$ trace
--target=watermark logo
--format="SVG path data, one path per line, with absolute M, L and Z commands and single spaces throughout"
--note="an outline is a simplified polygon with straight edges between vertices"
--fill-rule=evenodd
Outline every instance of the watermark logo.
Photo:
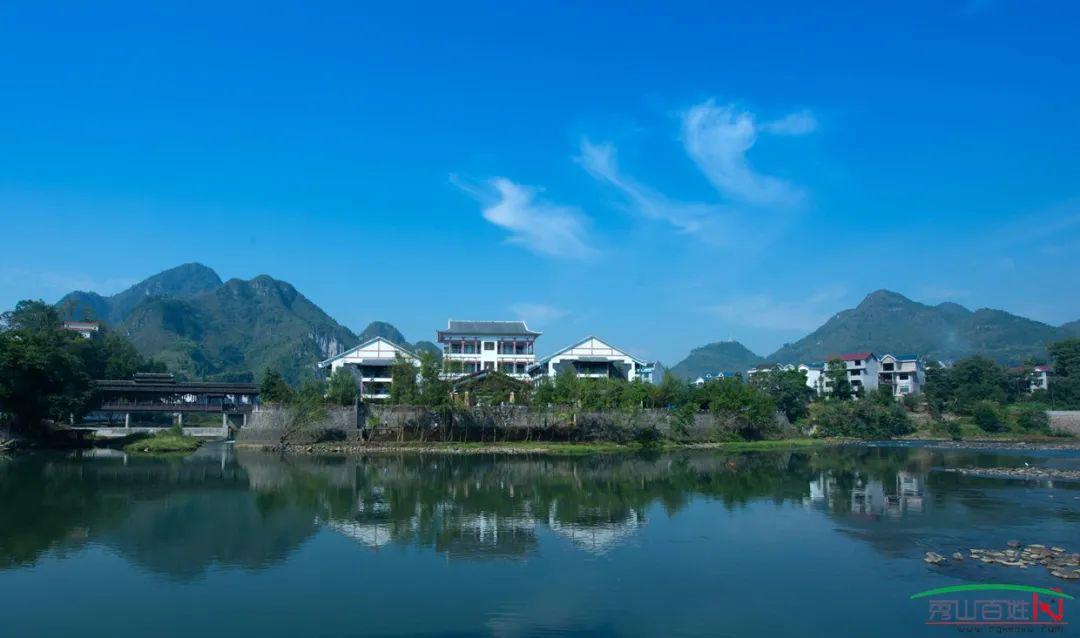
M 1065 601 L 1075 598 L 1058 589 L 1006 584 L 973 584 L 946 587 L 928 590 L 913 595 L 910 599 L 927 599 L 928 609 L 926 625 L 952 627 L 967 633 L 1061 633 L 1067 625 Z

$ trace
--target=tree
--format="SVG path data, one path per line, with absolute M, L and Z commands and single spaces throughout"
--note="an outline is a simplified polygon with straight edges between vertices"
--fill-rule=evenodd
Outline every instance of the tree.
M 326 419 L 327 415 L 325 406 L 326 382 L 310 380 L 302 384 L 294 394 L 286 412 L 286 419 L 280 435 L 280 441 L 283 445 L 299 433 L 309 430 L 315 424 Z
M 421 405 L 436 409 L 444 408 L 450 406 L 450 384 L 442 378 L 442 366 L 440 360 L 433 352 L 426 350 L 420 353 L 420 386 L 419 401 Z
M 759 372 L 751 377 L 751 384 L 772 398 L 778 410 L 786 416 L 789 422 L 793 423 L 809 414 L 809 405 L 814 393 L 812 389 L 807 385 L 805 374 L 798 370 L 784 370 L 776 369 L 765 372 Z
M 1001 414 L 1000 406 L 995 402 L 986 400 L 982 400 L 975 403 L 972 408 L 973 418 L 976 425 L 986 432 L 993 433 L 1005 429 L 1004 419 Z
M 259 391 L 261 400 L 268 403 L 285 404 L 291 400 L 293 395 L 293 390 L 284 379 L 280 372 L 275 369 L 267 368 L 264 372 L 260 385 Z
M 93 395 L 86 361 L 95 358 L 93 347 L 80 336 L 64 330 L 55 309 L 41 301 L 20 301 L 14 310 L 0 315 L 0 324 L 5 328 L 0 334 L 0 411 L 11 414 L 14 429 L 26 433 L 36 433 L 46 419 L 61 420 L 73 415 L 80 416 L 90 405 Z
M 1048 351 L 1053 361 L 1053 370 L 1055 377 L 1065 377 L 1080 376 L 1080 338 L 1071 338 L 1058 342 L 1048 345 Z
M 343 406 L 353 405 L 355 403 L 358 389 L 357 388 L 355 377 L 343 367 L 340 367 L 332 373 L 329 381 L 327 395 L 327 400 L 329 403 Z
M 844 361 L 837 359 L 833 359 L 828 362 L 825 374 L 830 386 L 830 394 L 832 398 L 840 400 L 850 400 L 855 393 L 848 377 L 847 367 Z
M 984 357 L 972 356 L 959 361 L 950 368 L 928 370 L 925 392 L 929 401 L 944 410 L 965 414 L 971 414 L 975 404 L 980 401 L 1005 402 L 1011 397 L 1015 397 L 1017 391 L 1002 366 Z
M 398 354 L 391 366 L 391 382 L 389 402 L 398 405 L 416 405 L 419 398 L 419 387 L 417 381 L 417 368 L 412 361 Z

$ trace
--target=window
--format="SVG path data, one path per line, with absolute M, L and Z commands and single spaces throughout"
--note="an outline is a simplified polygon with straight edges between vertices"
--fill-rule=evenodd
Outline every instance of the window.
M 883 370 L 887 371 L 891 371 L 894 370 L 894 364 L 892 363 L 884 363 L 882 366 Z
M 907 381 L 909 377 L 909 375 L 907 374 L 900 374 L 899 376 L 899 380 L 903 381 Z
M 909 385 L 901 385 L 900 387 L 899 385 L 899 390 L 900 394 L 908 394 L 911 392 L 910 387 Z
M 860 376 L 863 370 L 859 369 L 851 369 L 853 370 L 849 370 L 850 376 Z
M 495 342 L 486 341 L 484 342 L 483 343 L 483 347 L 484 351 L 493 351 L 495 348 Z

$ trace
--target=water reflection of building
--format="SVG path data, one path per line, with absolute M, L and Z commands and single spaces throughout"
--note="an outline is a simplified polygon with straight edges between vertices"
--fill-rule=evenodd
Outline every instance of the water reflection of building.
M 644 521 L 635 510 L 630 510 L 622 517 L 605 516 L 599 512 L 594 512 L 594 516 L 579 516 L 573 521 L 563 521 L 558 519 L 557 504 L 553 504 L 547 524 L 552 530 L 568 539 L 576 546 L 591 553 L 598 554 L 605 553 L 632 535 L 643 525 Z
M 881 516 L 898 518 L 908 514 L 921 514 L 924 510 L 924 480 L 921 476 L 905 471 L 898 471 L 893 483 L 854 474 L 854 482 L 846 499 L 842 493 L 841 482 L 830 472 L 823 472 L 809 483 L 809 496 L 803 501 L 807 506 L 824 505 L 834 510 L 839 503 L 841 508 L 845 507 L 856 515 Z
M 393 541 L 393 527 L 390 522 L 390 505 L 379 500 L 369 504 L 359 499 L 357 506 L 357 511 L 354 517 L 346 520 L 338 519 L 328 520 L 326 524 L 329 529 L 360 544 L 373 549 L 377 549 Z

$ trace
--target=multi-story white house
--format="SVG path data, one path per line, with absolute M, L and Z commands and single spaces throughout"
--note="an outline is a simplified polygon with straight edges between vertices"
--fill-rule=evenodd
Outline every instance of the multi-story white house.
M 1046 365 L 1037 365 L 1032 368 L 1030 376 L 1030 386 L 1029 391 L 1034 392 L 1040 390 L 1047 390 L 1049 387 L 1049 377 L 1052 372 L 1051 367 Z
M 535 341 L 542 333 L 530 330 L 523 321 L 469 321 L 449 320 L 447 329 L 437 331 L 437 342 L 442 345 L 444 374 L 449 378 L 456 378 L 484 370 L 495 370 L 516 378 L 524 380 L 529 378 L 528 367 L 535 362 Z
M 829 361 L 839 360 L 844 364 L 848 379 L 854 391 L 861 393 L 871 392 L 877 389 L 879 383 L 880 361 L 873 352 L 858 352 L 845 354 L 829 358 Z M 822 385 L 823 391 L 827 393 L 832 391 L 831 384 L 826 374 Z M 826 363 L 826 371 L 829 364 Z
M 545 357 L 529 367 L 528 372 L 534 380 L 543 377 L 554 377 L 566 370 L 572 371 L 580 378 L 619 378 L 630 381 L 651 375 L 652 370 L 649 364 L 626 353 L 595 337 L 590 336 L 570 346 Z
M 917 394 L 921 392 L 925 383 L 925 367 L 921 359 L 916 355 L 897 355 L 887 354 L 882 356 L 880 360 L 879 385 L 890 388 L 894 396 L 899 397 L 909 394 Z
M 361 397 L 365 400 L 381 400 L 389 398 L 392 381 L 391 368 L 399 357 L 419 368 L 420 364 L 419 358 L 410 351 L 381 337 L 375 337 L 353 348 L 317 364 L 320 374 L 325 377 L 342 368 L 351 373 L 357 381 Z

